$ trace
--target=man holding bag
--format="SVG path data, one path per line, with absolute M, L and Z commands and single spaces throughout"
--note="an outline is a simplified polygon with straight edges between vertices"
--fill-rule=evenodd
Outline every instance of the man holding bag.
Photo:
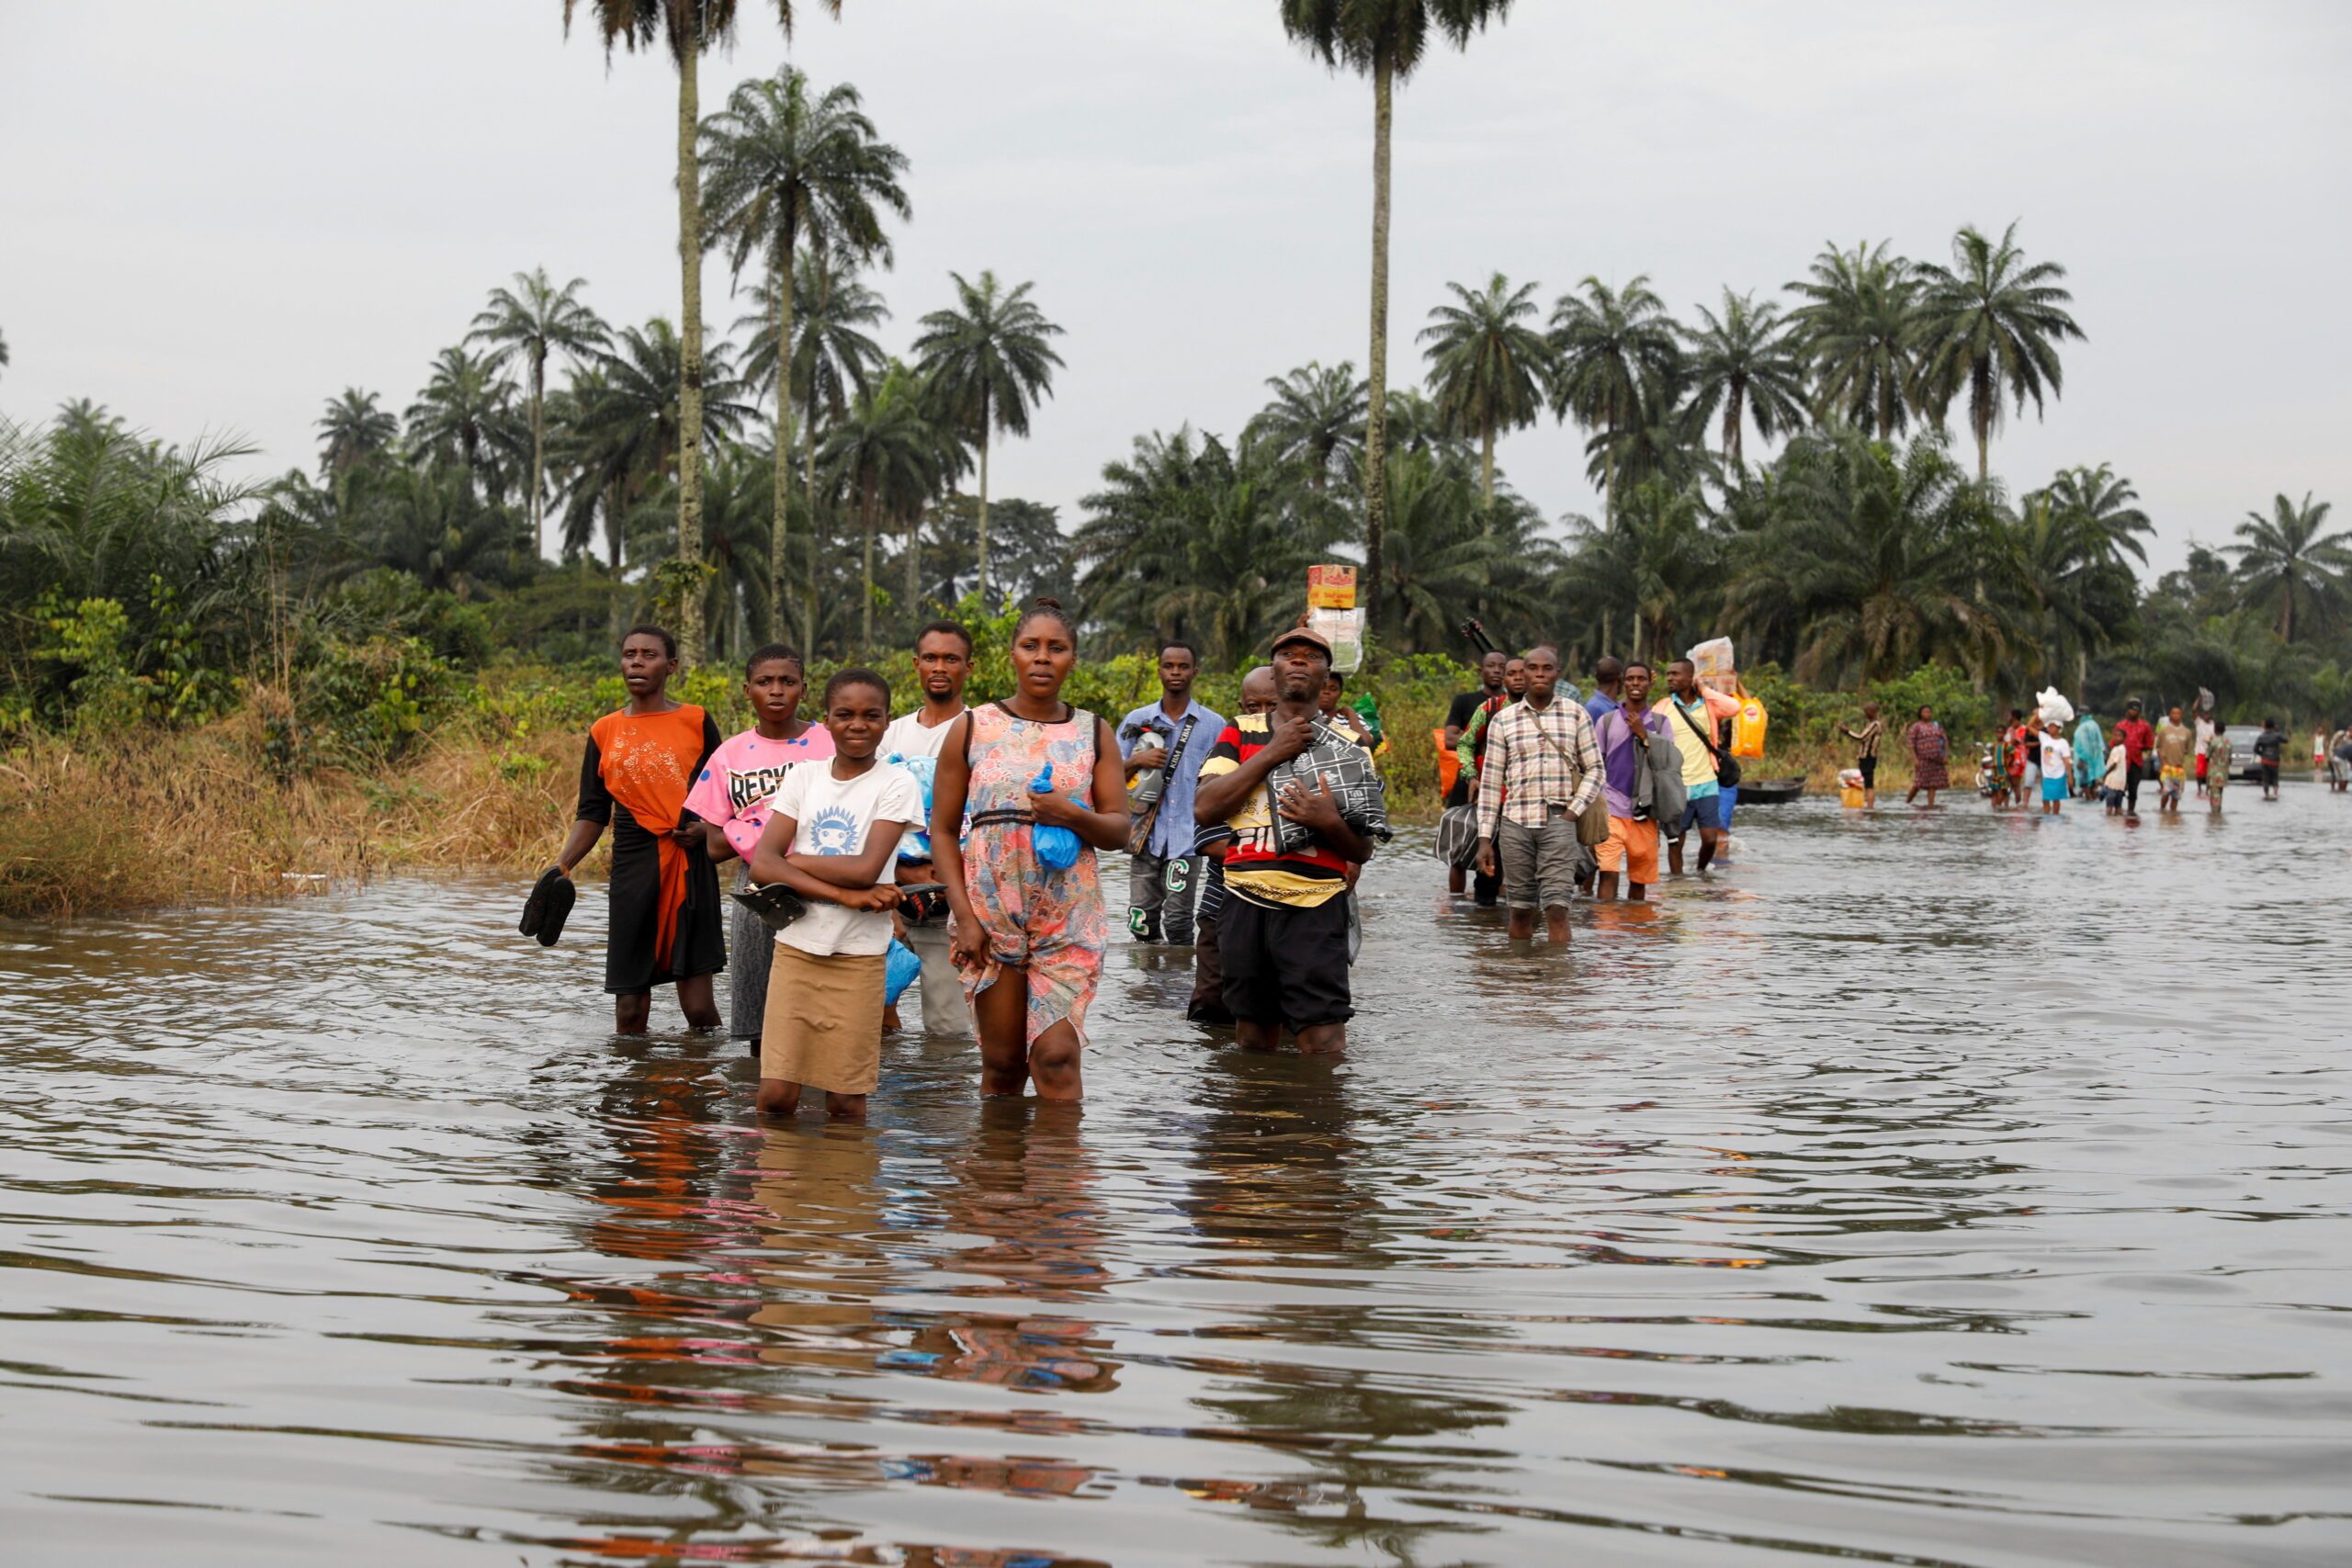
M 1525 655 L 1526 692 L 1519 702 L 1495 714 L 1487 726 L 1486 756 L 1478 777 L 1479 872 L 1486 876 L 1502 875 L 1512 940 L 1532 940 L 1536 909 L 1543 909 L 1549 940 L 1568 942 L 1567 908 L 1585 847 L 1577 824 L 1603 790 L 1602 760 L 1591 719 L 1580 705 L 1555 700 L 1561 664 L 1556 649 L 1542 645 Z
M 1668 831 L 1668 869 L 1679 875 L 1683 870 L 1684 841 L 1694 825 L 1702 838 L 1697 870 L 1706 872 L 1715 857 L 1725 825 L 1721 818 L 1722 789 L 1739 781 L 1738 764 L 1715 744 L 1718 722 L 1736 716 L 1742 710 L 1741 699 L 1711 690 L 1701 682 L 1692 659 L 1674 660 L 1668 671 L 1669 716 L 1681 730 L 1676 735 L 1686 799 L 1679 823 L 1660 825 Z
M 1194 856 L 1193 792 L 1201 767 L 1207 760 L 1227 723 L 1223 717 L 1193 699 L 1192 691 L 1198 670 L 1198 653 L 1189 642 L 1172 639 L 1160 649 L 1158 670 L 1163 698 L 1127 714 L 1116 732 L 1130 792 L 1130 931 L 1136 942 L 1191 946 L 1193 941 Z

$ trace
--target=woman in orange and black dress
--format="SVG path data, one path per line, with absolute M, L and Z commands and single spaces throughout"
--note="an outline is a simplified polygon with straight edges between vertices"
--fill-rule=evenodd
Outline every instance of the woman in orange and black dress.
M 624 1035 L 645 1032 L 654 987 L 673 983 L 689 1026 L 714 1029 L 720 1021 L 711 977 L 725 966 L 723 922 L 718 877 L 706 852 L 700 820 L 684 807 L 687 792 L 719 743 L 718 728 L 704 709 L 668 698 L 665 684 L 677 669 L 675 638 L 662 627 L 638 626 L 623 639 L 620 663 L 628 703 L 593 725 L 583 756 L 577 817 L 557 864 L 567 877 L 610 825 L 614 834 L 608 892 L 610 912 L 605 989 L 615 997 L 616 1030 Z

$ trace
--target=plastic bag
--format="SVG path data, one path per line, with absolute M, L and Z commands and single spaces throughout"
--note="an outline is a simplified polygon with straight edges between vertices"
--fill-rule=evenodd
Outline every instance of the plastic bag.
M 1035 857 L 1040 865 L 1052 870 L 1068 870 L 1076 863 L 1082 845 L 1073 829 L 1059 825 L 1040 823 L 1033 829 L 1033 844 Z M 1051 765 L 1047 762 L 1030 784 L 1032 793 L 1050 791 L 1053 780 Z M 1072 795 L 1072 804 L 1085 805 Z
M 883 760 L 906 769 L 916 780 L 920 788 L 923 824 L 928 824 L 932 810 L 936 758 L 927 756 L 907 757 L 894 752 Z M 928 830 L 910 826 L 901 836 L 897 857 L 901 862 L 923 863 L 933 859 Z
M 1736 675 L 1736 664 L 1732 641 L 1727 637 L 1714 637 L 1692 647 L 1687 655 L 1694 665 L 1697 677 L 1702 683 L 1718 690 L 1725 689 Z
M 2043 689 L 2037 696 L 2037 710 L 2041 722 L 2064 725 L 2073 724 L 2076 713 L 2068 699 L 2054 687 Z
M 922 966 L 920 956 L 904 943 L 894 937 L 886 952 L 886 972 L 885 997 L 886 1006 L 895 1007 L 904 992 L 920 975 Z

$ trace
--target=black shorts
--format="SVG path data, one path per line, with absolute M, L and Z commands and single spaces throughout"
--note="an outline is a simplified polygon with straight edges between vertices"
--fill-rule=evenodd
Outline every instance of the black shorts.
M 1217 924 L 1225 1008 L 1238 1020 L 1295 1030 L 1342 1022 L 1352 1017 L 1348 954 L 1349 900 L 1342 889 L 1315 908 L 1258 904 L 1230 889 Z
M 1865 756 L 1858 759 L 1858 767 L 1865 788 L 1873 788 L 1878 760 L 1875 756 Z

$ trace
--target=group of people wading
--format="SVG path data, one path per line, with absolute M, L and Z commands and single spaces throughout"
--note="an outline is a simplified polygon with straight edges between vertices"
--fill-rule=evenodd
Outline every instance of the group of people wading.
M 1198 655 L 1181 642 L 1161 649 L 1163 700 L 1113 725 L 1062 700 L 1079 649 L 1074 617 L 1050 598 L 1023 611 L 1010 647 L 1014 691 L 976 708 L 963 701 L 974 645 L 963 626 L 934 621 L 915 643 L 921 705 L 893 720 L 889 682 L 873 669 L 843 668 L 827 681 L 815 722 L 798 713 L 808 693 L 803 659 L 782 644 L 758 649 L 744 668 L 753 728 L 724 739 L 706 710 L 666 694 L 678 665 L 675 637 L 657 626 L 632 628 L 620 649 L 627 705 L 592 726 L 582 759 L 576 821 L 525 915 L 525 931 L 553 940 L 543 900 L 612 829 L 605 981 L 619 1032 L 645 1032 L 654 989 L 673 985 L 689 1026 L 720 1027 L 714 981 L 734 949 L 730 1029 L 760 1056 L 759 1110 L 788 1117 L 813 1089 L 834 1117 L 858 1118 L 877 1083 L 894 952 L 919 966 L 926 1032 L 978 1036 L 983 1094 L 1080 1100 L 1086 1012 L 1099 983 L 1108 930 L 1096 855 L 1123 848 L 1134 852 L 1131 927 L 1142 941 L 1198 927 L 1200 973 L 1192 1016 L 1231 1024 L 1244 1044 L 1272 1048 L 1287 1031 L 1310 1053 L 1343 1045 L 1356 931 L 1352 882 L 1389 829 L 1366 734 L 1337 705 L 1330 644 L 1304 626 L 1280 634 L 1243 685 L 1243 712 L 1228 720 L 1190 700 Z M 718 867 L 739 861 L 738 898 L 721 897 Z

